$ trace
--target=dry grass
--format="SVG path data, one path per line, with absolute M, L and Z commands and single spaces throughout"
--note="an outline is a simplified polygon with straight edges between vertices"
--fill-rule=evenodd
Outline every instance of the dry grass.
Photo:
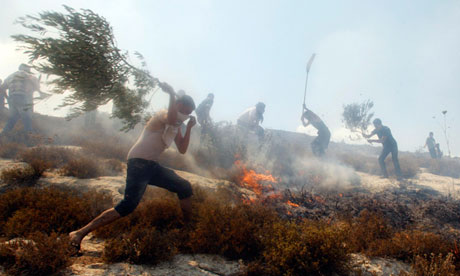
M 434 174 L 452 177 L 455 178 L 460 178 L 460 161 L 457 159 L 441 158 L 443 159 L 439 159 L 431 160 L 430 165 L 428 169 L 429 172 Z
M 0 235 L 11 238 L 20 237 L 27 237 L 28 234 L 38 231 L 45 233 L 67 233 L 84 225 L 88 222 L 96 215 L 112 205 L 112 201 L 107 195 L 92 191 L 83 194 L 74 190 L 49 187 L 51 188 L 20 188 L 12 190 L 0 195 Z
M 27 149 L 19 153 L 18 158 L 19 160 L 24 162 L 31 163 L 37 160 L 41 160 L 49 163 L 52 168 L 59 168 L 66 164 L 70 161 L 80 156 L 76 150 L 68 148 L 61 147 L 45 146 L 41 146 L 39 147 L 35 147 Z
M 85 157 L 78 157 L 80 158 L 71 160 L 60 169 L 59 172 L 62 175 L 75 177 L 83 179 L 93 178 L 98 177 L 104 175 L 103 170 L 98 160 L 95 160 L 91 158 Z
M 24 150 L 25 146 L 22 144 L 14 142 L 11 142 L 7 143 L 1 143 L 0 146 L 0 157 L 2 158 L 11 159 L 15 158 L 20 151 Z
M 446 255 L 441 254 L 435 255 L 437 254 L 432 254 L 421 256 L 417 256 L 413 265 L 414 272 L 413 276 L 453 276 L 458 275 L 458 271 L 455 270 L 454 259 L 453 254 L 449 253 Z
M 30 234 L 26 239 L 20 239 L 4 244 L 0 244 L 0 264 L 5 268 L 7 275 L 31 275 L 44 276 L 51 275 L 70 265 L 69 242 L 66 236 L 60 236 L 54 233 L 48 235 L 38 232 Z
M 43 161 L 36 159 L 38 160 L 34 160 L 29 164 L 24 166 L 18 165 L 8 168 L 3 169 L 1 172 L 0 178 L 2 182 L 9 186 L 34 186 L 38 180 L 46 170 L 50 168 L 49 163 Z

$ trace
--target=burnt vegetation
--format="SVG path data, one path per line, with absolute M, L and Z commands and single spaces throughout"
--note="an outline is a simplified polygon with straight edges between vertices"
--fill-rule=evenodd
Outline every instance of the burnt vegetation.
M 397 188 L 371 194 L 352 181 L 355 189 L 341 191 L 321 186 L 330 179 L 330 168 L 317 162 L 302 163 L 303 171 L 296 171 L 295 162 L 285 153 L 295 151 L 309 160 L 309 148 L 297 143 L 285 143 L 275 138 L 264 149 L 273 160 L 270 168 L 284 190 L 262 189 L 268 195 L 250 198 L 235 187 L 220 188 L 216 192 L 194 187 L 192 222 L 184 223 L 176 196 L 159 189 L 149 188 L 142 202 L 134 213 L 95 232 L 95 236 L 106 241 L 102 257 L 107 262 L 126 262 L 138 264 L 154 264 L 169 260 L 179 253 L 197 253 L 218 254 L 233 260 L 243 260 L 245 267 L 241 275 L 345 275 L 354 269 L 350 264 L 350 253 L 360 253 L 367 256 L 393 258 L 412 264 L 414 275 L 455 275 L 460 267 L 460 254 L 457 243 L 460 238 L 460 202 L 425 189 L 414 191 Z M 71 264 L 66 233 L 84 225 L 106 208 L 113 206 L 108 195 L 92 192 L 85 193 L 61 188 L 44 188 L 37 185 L 37 180 L 48 172 L 85 178 L 121 173 L 125 168 L 122 157 L 127 151 L 130 139 L 102 130 L 95 133 L 88 132 L 76 139 L 76 134 L 66 134 L 48 144 L 41 142 L 29 147 L 6 143 L 5 155 L 24 163 L 2 169 L 2 181 L 10 186 L 0 194 L 0 235 L 3 240 L 15 240 L 0 245 L 0 263 L 10 275 L 32 271 L 38 275 L 46 275 L 61 270 Z M 191 147 L 191 158 L 199 165 L 191 167 L 190 160 L 171 151 L 165 156 L 163 162 L 199 174 L 208 165 L 211 169 L 206 173 L 243 185 L 242 173 L 253 170 L 257 174 L 266 174 L 266 168 L 256 165 L 244 169 L 234 163 L 238 161 L 245 165 L 252 152 L 244 146 L 244 140 L 220 141 L 226 147 Z M 433 162 L 415 154 L 402 154 L 401 161 L 407 178 L 414 177 L 423 167 L 429 170 Z M 344 153 L 340 159 L 358 171 L 377 174 L 378 164 L 374 157 L 364 158 Z M 289 189 L 289 184 L 304 183 L 302 189 Z M 224 126 L 221 133 L 231 133 L 230 126 Z M 45 248 L 54 248 L 43 255 L 39 253 Z

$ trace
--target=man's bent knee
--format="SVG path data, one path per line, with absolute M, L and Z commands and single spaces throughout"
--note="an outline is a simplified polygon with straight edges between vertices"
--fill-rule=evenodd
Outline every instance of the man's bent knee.
M 181 188 L 177 193 L 178 196 L 180 200 L 184 199 L 189 198 L 193 195 L 193 192 L 191 184 L 188 181 L 184 180 L 181 186 Z
M 137 207 L 139 203 L 139 202 L 130 201 L 125 199 L 123 199 L 114 209 L 119 213 L 121 217 L 127 216 L 128 215 L 134 211 Z

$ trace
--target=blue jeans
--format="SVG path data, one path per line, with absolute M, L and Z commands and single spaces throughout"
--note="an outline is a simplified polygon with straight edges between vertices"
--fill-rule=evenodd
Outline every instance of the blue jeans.
M 32 127 L 31 118 L 32 112 L 31 107 L 27 100 L 26 96 L 22 94 L 13 94 L 8 97 L 9 111 L 9 117 L 7 123 L 3 129 L 2 133 L 5 134 L 11 131 L 19 119 L 22 119 L 25 131 L 30 132 L 32 131 Z

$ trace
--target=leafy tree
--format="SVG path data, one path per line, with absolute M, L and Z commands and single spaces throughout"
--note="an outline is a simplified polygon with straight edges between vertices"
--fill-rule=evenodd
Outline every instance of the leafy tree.
M 21 43 L 21 47 L 29 57 L 36 70 L 49 76 L 49 83 L 53 85 L 53 93 L 72 92 L 59 107 L 69 106 L 72 108 L 67 118 L 72 118 L 105 104 L 112 100 L 115 106 L 113 116 L 122 120 L 124 125 L 123 130 L 129 130 L 141 121 L 144 112 L 148 104 L 144 97 L 157 85 L 158 81 L 149 74 L 142 56 L 136 53 L 143 63 L 141 68 L 135 67 L 128 62 L 129 54 L 117 47 L 112 28 L 106 19 L 87 9 L 77 11 L 65 5 L 66 14 L 52 11 L 44 11 L 35 16 L 29 15 L 19 18 L 17 22 L 30 31 L 34 35 L 13 35 L 13 39 Z
M 342 114 L 344 123 L 346 128 L 347 128 L 353 132 L 360 132 L 361 134 L 366 133 L 369 125 L 374 114 L 371 110 L 374 105 L 372 101 L 368 100 L 360 104 L 359 103 L 355 103 L 344 105 L 344 110 Z

